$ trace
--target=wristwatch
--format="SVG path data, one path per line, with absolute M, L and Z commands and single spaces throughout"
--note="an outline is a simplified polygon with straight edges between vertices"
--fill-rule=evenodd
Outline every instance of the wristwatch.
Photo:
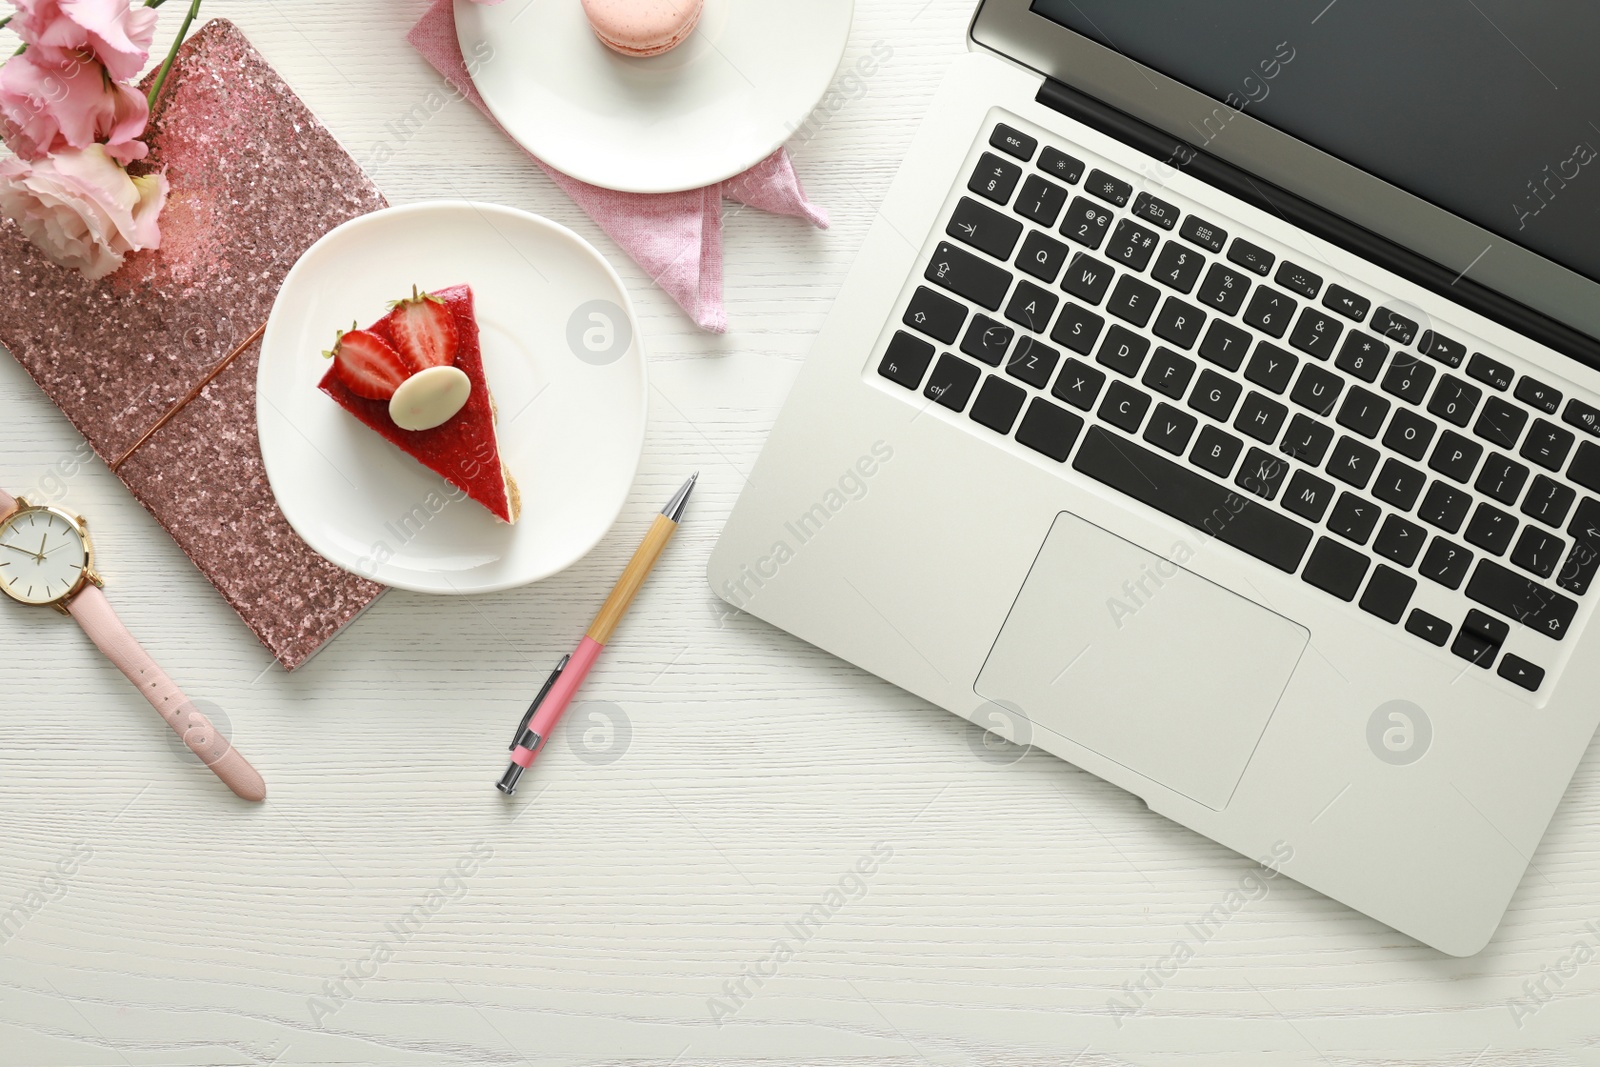
M 56 507 L 33 505 L 0 489 L 0 592 L 25 605 L 50 607 L 75 619 L 88 636 L 141 693 L 180 738 L 235 794 L 248 801 L 261 801 L 266 795 L 262 777 L 155 663 L 116 616 L 102 590 L 103 582 L 94 569 L 94 555 L 86 520 Z

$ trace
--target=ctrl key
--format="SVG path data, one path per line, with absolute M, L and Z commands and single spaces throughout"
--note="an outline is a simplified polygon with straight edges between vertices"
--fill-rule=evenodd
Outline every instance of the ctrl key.
M 1508 653 L 1501 662 L 1497 672 L 1499 676 L 1531 692 L 1536 691 L 1542 683 L 1545 673 L 1543 669 L 1514 654 Z
M 917 389 L 932 359 L 934 351 L 933 346 L 903 331 L 897 331 L 879 365 L 878 371 L 880 375 L 908 389 Z

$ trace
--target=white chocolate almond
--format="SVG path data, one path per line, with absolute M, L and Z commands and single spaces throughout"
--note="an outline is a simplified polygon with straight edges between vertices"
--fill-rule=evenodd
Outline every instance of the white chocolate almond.
M 453 418 L 465 405 L 471 393 L 471 380 L 456 366 L 433 366 L 418 372 L 402 382 L 390 400 L 389 415 L 396 425 L 407 431 L 418 431 L 436 428 Z

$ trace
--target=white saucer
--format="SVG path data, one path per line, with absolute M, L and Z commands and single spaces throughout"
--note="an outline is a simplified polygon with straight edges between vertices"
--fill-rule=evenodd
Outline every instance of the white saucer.
M 646 58 L 624 57 L 602 45 L 590 28 L 579 0 L 509 0 L 497 6 L 455 0 L 457 36 L 477 88 L 494 117 L 527 150 L 555 169 L 596 186 L 631 192 L 667 192 L 698 188 L 733 176 L 762 161 L 802 126 L 825 92 L 845 51 L 854 0 L 705 0 L 699 24 L 688 39 L 664 55 Z
M 320 239 L 289 272 L 267 324 L 258 373 L 257 422 L 264 465 L 277 501 L 292 526 L 313 549 L 344 569 L 397 588 L 440 594 L 493 592 L 527 584 L 561 570 L 588 553 L 614 522 L 629 494 L 642 451 L 648 387 L 643 349 L 630 302 L 617 275 L 592 246 L 566 228 L 527 212 L 486 204 L 435 202 L 384 210 L 346 222 Z M 519 523 L 509 527 L 360 423 L 316 388 L 329 363 L 321 354 L 353 320 L 368 326 L 416 284 L 427 292 L 463 282 L 473 287 L 486 375 L 498 409 L 497 431 L 503 458 L 520 486 L 523 506 Z

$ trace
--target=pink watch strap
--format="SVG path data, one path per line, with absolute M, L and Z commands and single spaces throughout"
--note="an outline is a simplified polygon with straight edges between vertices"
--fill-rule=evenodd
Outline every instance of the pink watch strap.
M 197 709 L 145 651 L 117 617 L 100 587 L 88 584 L 67 605 L 67 609 L 102 652 L 128 678 L 182 740 L 235 794 L 248 801 L 261 801 L 267 792 L 261 775 Z
M 15 510 L 17 506 L 16 499 L 8 493 L 2 488 L 0 488 L 0 520 L 2 520 Z

